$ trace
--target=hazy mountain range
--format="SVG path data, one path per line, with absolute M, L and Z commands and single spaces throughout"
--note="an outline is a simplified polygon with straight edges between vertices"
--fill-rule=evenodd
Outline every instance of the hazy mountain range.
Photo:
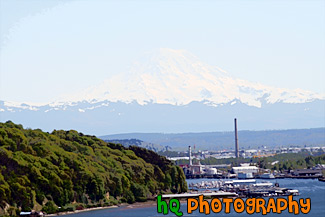
M 49 131 L 56 129 L 75 129 L 90 134 L 101 135 L 126 132 L 193 132 L 229 130 L 233 128 L 233 118 L 237 117 L 239 121 L 239 129 L 263 129 L 313 128 L 325 126 L 324 120 L 325 106 L 324 95 L 300 89 L 294 89 L 278 88 L 234 78 L 222 69 L 201 62 L 198 58 L 184 50 L 161 49 L 144 56 L 134 63 L 128 71 L 111 76 L 100 84 L 88 88 L 80 92 L 64 95 L 60 100 L 42 105 L 27 103 L 0 101 L 0 121 L 11 120 L 18 123 L 22 123 L 25 127 L 40 128 Z
M 175 150 L 186 150 L 189 145 L 196 148 L 196 150 L 213 150 L 234 149 L 234 132 L 203 132 L 201 133 L 183 133 L 173 134 L 151 133 L 138 133 L 118 134 L 102 136 L 100 138 L 107 140 L 115 141 L 119 138 L 120 143 L 124 145 L 126 140 L 131 145 L 143 146 L 142 143 L 152 145 L 147 148 L 155 148 L 159 150 L 164 150 L 158 148 L 160 146 L 154 144 L 159 144 L 162 148 L 167 146 Z M 316 128 L 312 129 L 302 129 L 280 130 L 256 131 L 238 131 L 239 148 L 256 148 L 264 146 L 267 146 L 267 148 L 295 146 L 325 146 L 325 128 Z M 129 142 L 134 141 L 133 137 L 147 142 L 138 143 L 133 142 L 132 144 Z
M 112 143 L 121 144 L 125 147 L 136 146 L 148 149 L 156 152 L 163 151 L 171 150 L 172 148 L 169 146 L 168 145 L 164 146 L 157 144 L 155 144 L 148 142 L 143 141 L 138 139 L 134 139 L 133 137 L 130 139 L 115 139 L 109 140 L 111 139 L 105 139 L 103 136 L 104 141 Z M 116 138 L 118 138 L 117 136 Z

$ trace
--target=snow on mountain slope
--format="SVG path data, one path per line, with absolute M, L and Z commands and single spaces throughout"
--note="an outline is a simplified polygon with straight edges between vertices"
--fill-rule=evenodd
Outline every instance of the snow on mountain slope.
M 301 103 L 310 102 L 317 99 L 325 99 L 324 95 L 314 93 L 309 91 L 298 89 L 294 89 L 278 88 L 231 77 L 227 72 L 217 67 L 214 67 L 202 62 L 196 57 L 190 53 L 184 50 L 176 50 L 164 48 L 145 55 L 133 64 L 129 71 L 119 74 L 117 74 L 105 80 L 100 84 L 89 87 L 82 91 L 62 96 L 58 100 L 45 105 L 41 105 L 30 103 L 4 102 L 1 106 L 0 111 L 16 109 L 37 111 L 40 107 L 48 106 L 45 112 L 53 110 L 64 110 L 68 107 L 77 106 L 81 102 L 85 102 L 96 105 L 85 108 L 81 108 L 77 111 L 83 112 L 86 109 L 90 110 L 98 107 L 107 106 L 109 102 L 119 102 L 130 103 L 135 101 L 141 105 L 149 103 L 180 105 L 186 105 L 194 101 L 201 102 L 211 106 L 217 106 L 229 103 L 233 104 L 239 101 L 247 105 L 261 108 L 263 103 L 267 103 L 272 104 L 277 102 L 290 103 Z
M 317 99 L 325 99 L 323 95 L 299 89 L 293 89 L 279 88 L 268 86 L 231 77 L 223 70 L 217 67 L 211 66 L 202 62 L 195 56 L 184 50 L 161 49 L 145 56 L 134 64 L 130 70 L 122 74 L 118 74 L 102 82 L 101 84 L 87 88 L 83 91 L 62 97 L 62 102 L 71 101 L 81 101 L 85 100 L 90 102 L 94 100 L 97 102 L 107 100 L 113 102 L 128 102 L 136 101 L 140 104 L 145 104 L 149 102 L 161 104 L 185 105 L 193 101 L 206 101 L 207 104 L 216 106 L 220 104 L 228 103 L 236 99 L 250 106 L 261 107 L 263 101 L 271 104 L 276 102 L 293 103 L 302 103 L 311 101 Z

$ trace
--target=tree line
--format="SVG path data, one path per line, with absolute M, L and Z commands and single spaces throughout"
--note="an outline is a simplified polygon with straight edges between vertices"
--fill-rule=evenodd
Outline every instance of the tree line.
M 0 124 L 0 210 L 18 214 L 19 211 L 28 211 L 32 209 L 43 210 L 49 213 L 58 211 L 60 206 L 60 211 L 75 209 L 74 203 L 84 207 L 110 205 L 123 202 L 132 203 L 138 201 L 144 201 L 158 193 L 169 192 L 177 193 L 187 191 L 187 186 L 182 169 L 175 165 L 170 161 L 154 152 L 138 147 L 132 147 L 126 148 L 119 144 L 105 142 L 93 136 L 88 136 L 73 130 L 66 131 L 60 130 L 55 130 L 51 133 L 47 133 L 40 130 L 25 129 L 20 125 L 10 121 Z M 6 209 L 9 204 L 10 208 Z

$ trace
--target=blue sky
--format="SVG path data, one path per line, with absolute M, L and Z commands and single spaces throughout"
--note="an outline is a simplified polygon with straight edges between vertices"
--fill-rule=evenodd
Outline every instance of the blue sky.
M 107 1 L 85 0 L 81 1 L 29 0 L 0 0 L 0 37 L 1 41 L 0 54 L 0 100 L 6 100 L 24 102 L 48 102 L 63 94 L 73 92 L 98 83 L 113 74 L 126 70 L 133 60 L 145 52 L 161 48 L 184 49 L 192 53 L 208 64 L 220 67 L 237 77 L 278 87 L 299 88 L 324 93 L 325 69 L 325 1 L 172 1 Z

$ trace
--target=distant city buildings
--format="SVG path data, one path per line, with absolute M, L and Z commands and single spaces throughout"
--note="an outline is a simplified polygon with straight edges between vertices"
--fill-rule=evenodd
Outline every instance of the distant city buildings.
M 239 156 L 245 158 L 246 158 L 269 157 L 277 154 L 292 153 L 298 153 L 303 152 L 314 153 L 321 152 L 325 153 L 325 146 L 321 147 L 322 146 L 314 147 L 290 147 L 272 148 L 268 148 L 265 146 L 260 147 L 262 148 L 256 149 L 246 149 L 239 150 Z M 234 158 L 236 157 L 235 152 L 234 150 L 230 150 L 214 151 L 202 150 L 204 151 L 199 150 L 198 152 L 192 152 L 191 155 L 191 160 L 197 159 L 197 160 L 209 158 L 223 159 L 230 158 Z M 184 157 L 184 152 L 179 152 L 182 157 L 171 157 L 167 159 L 174 160 L 189 160 L 189 156 Z M 188 155 L 189 152 L 185 152 Z
M 203 150 L 205 151 L 192 152 L 191 146 L 189 146 L 188 151 L 183 153 L 179 153 L 182 157 L 173 157 L 168 159 L 173 160 L 189 160 L 187 164 L 179 165 L 183 168 L 184 174 L 188 177 L 198 176 L 211 177 L 225 177 L 232 178 L 236 177 L 240 179 L 246 179 L 258 177 L 270 179 L 275 177 L 275 175 L 279 176 L 283 175 L 297 177 L 322 177 L 321 170 L 325 169 L 325 165 L 319 164 L 312 168 L 308 169 L 288 171 L 287 174 L 280 174 L 276 169 L 272 175 L 270 169 L 259 168 L 256 164 L 250 163 L 243 163 L 239 166 L 233 166 L 229 164 L 215 165 L 201 165 L 200 160 L 211 158 L 221 159 L 230 158 L 236 158 L 236 151 L 232 150 L 212 151 Z M 273 156 L 277 154 L 307 152 L 313 154 L 325 153 L 325 147 L 285 147 L 269 149 L 263 145 L 261 148 L 256 149 L 238 150 L 239 157 L 248 158 L 257 158 Z M 279 164 L 279 161 L 270 162 L 271 165 Z M 185 153 L 188 157 L 184 157 Z

